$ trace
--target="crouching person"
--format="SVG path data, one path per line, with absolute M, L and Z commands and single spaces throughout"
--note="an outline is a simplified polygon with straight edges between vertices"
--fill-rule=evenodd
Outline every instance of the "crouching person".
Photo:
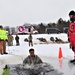
M 36 55 L 35 54 L 34 49 L 30 49 L 29 52 L 30 55 L 29 55 L 24 59 L 23 64 L 38 64 L 42 63 L 42 60 Z

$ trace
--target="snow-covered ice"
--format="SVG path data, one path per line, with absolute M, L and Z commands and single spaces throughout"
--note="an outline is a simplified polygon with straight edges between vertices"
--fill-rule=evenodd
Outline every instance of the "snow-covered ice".
M 63 75 L 75 75 L 75 71 L 73 70 L 75 70 L 75 66 L 69 63 L 69 60 L 72 59 L 73 59 L 74 55 L 74 54 L 70 48 L 69 47 L 69 43 L 62 43 L 58 44 L 56 43 L 52 43 L 51 44 L 50 37 L 55 37 L 53 38 L 57 37 L 63 40 L 63 41 L 67 41 L 68 37 L 67 39 L 67 34 L 63 33 L 60 34 L 38 34 L 32 35 L 33 37 L 33 43 L 34 43 L 33 47 L 29 47 L 28 44 L 28 42 L 24 42 L 24 39 L 29 37 L 27 36 L 29 35 L 19 35 L 20 39 L 20 46 L 16 46 L 15 39 L 14 40 L 14 46 L 7 46 L 7 48 L 6 48 L 8 53 L 10 54 L 6 55 L 0 55 L 0 75 L 2 75 L 3 70 L 2 70 L 6 64 L 18 64 L 22 63 L 24 59 L 29 53 L 30 52 L 28 52 L 30 48 L 34 48 L 35 49 L 35 53 L 40 56 L 44 63 L 45 62 L 46 62 L 50 64 L 56 69 L 63 73 Z M 41 38 L 41 37 L 45 38 L 48 42 L 50 42 L 50 43 L 43 43 L 41 44 L 42 43 L 38 40 L 37 39 L 37 38 Z M 59 60 L 58 58 L 59 50 L 60 46 L 62 50 L 63 58 Z M 14 36 L 15 38 L 15 35 Z

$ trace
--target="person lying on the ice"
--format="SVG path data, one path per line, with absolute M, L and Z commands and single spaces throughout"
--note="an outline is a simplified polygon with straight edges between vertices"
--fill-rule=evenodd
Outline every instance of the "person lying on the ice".
M 42 60 L 36 55 L 35 54 L 34 49 L 31 48 L 29 51 L 29 54 L 31 55 L 29 55 L 24 59 L 23 64 L 38 64 L 42 63 Z

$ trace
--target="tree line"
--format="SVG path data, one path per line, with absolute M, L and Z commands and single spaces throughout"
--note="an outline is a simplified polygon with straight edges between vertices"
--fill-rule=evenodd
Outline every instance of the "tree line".
M 70 21 L 68 21 L 70 20 L 66 21 L 61 18 L 56 22 L 58 23 L 53 22 L 55 23 L 49 23 L 45 25 L 43 23 L 37 24 L 39 25 L 34 25 L 34 27 L 37 31 L 38 30 L 39 33 L 45 33 L 46 28 L 57 28 L 62 31 L 60 32 L 63 32 L 63 30 L 64 27 L 69 27 Z
M 64 27 L 69 27 L 70 21 L 68 21 L 70 20 L 66 21 L 61 18 L 59 19 L 58 19 L 57 23 L 53 22 L 53 23 L 44 24 L 44 23 L 37 24 L 33 25 L 35 24 L 29 24 L 33 26 L 35 30 L 37 30 L 39 34 L 44 33 L 45 33 L 46 28 L 57 28 L 62 31 L 60 32 L 63 32 L 63 30 Z M 18 27 L 13 27 L 5 26 L 4 29 L 8 31 L 10 33 L 15 34 L 16 32 L 16 28 Z M 25 25 L 24 23 L 23 25 Z M 10 32 L 10 30 L 11 30 L 11 31 Z

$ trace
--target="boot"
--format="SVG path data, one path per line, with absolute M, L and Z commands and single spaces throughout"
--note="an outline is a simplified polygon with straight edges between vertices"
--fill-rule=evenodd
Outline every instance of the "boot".
M 2 53 L 5 54 L 9 54 L 6 52 Z
M 75 61 L 75 59 L 71 60 L 70 59 L 70 63 L 74 63 Z

